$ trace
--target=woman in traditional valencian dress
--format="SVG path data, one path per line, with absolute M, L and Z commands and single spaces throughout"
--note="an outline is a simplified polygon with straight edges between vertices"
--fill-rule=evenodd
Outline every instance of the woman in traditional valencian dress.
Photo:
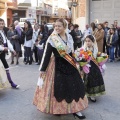
M 10 86 L 8 82 L 5 70 L 1 61 L 0 62 L 0 90 L 6 88 Z
M 96 60 L 98 52 L 98 49 L 97 44 L 95 39 L 96 38 L 91 35 L 88 35 L 85 39 L 84 48 L 85 50 L 89 50 L 92 51 L 93 55 L 92 54 L 92 58 L 90 62 L 91 68 L 90 66 L 90 71 L 89 73 L 84 75 L 85 87 L 86 93 L 88 97 L 89 97 L 92 102 L 96 102 L 96 98 L 94 97 L 99 96 L 105 94 L 105 87 L 103 77 L 101 72 L 99 68 L 99 66 Z
M 78 117 L 79 119 L 83 119 L 86 117 L 79 112 L 83 110 L 88 106 L 88 101 L 85 95 L 84 83 L 83 82 L 80 75 L 79 70 L 76 66 L 76 64 L 73 59 L 72 54 L 74 50 L 73 49 L 73 40 L 71 36 L 66 32 L 67 28 L 67 23 L 65 19 L 58 19 L 55 24 L 55 29 L 54 31 L 48 39 L 46 45 L 41 63 L 40 68 L 40 77 L 44 79 L 44 81 L 43 86 L 37 86 L 37 88 L 35 94 L 33 103 L 38 107 L 36 108 L 42 112 L 52 114 L 69 114 L 73 113 L 74 117 Z M 51 56 L 53 52 L 53 56 L 51 58 Z

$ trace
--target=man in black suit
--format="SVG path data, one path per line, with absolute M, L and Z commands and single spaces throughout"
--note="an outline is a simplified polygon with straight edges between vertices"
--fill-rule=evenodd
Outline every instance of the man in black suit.
M 46 32 L 48 33 L 49 31 L 49 29 L 48 29 L 46 21 L 43 22 L 43 23 L 45 31 Z
M 119 40 L 120 32 L 119 34 L 120 30 L 119 32 L 120 27 L 118 25 L 118 21 L 116 20 L 114 20 L 114 24 L 115 32 L 118 37 L 118 40 L 116 44 L 115 54 L 115 58 L 116 58 L 120 57 L 119 48 L 120 50 L 119 46 L 119 42 L 120 44 Z
M 19 88 L 19 85 L 17 85 L 12 81 L 9 71 L 9 67 L 7 62 L 5 58 L 5 55 L 8 50 L 8 49 L 15 54 L 16 54 L 16 53 L 13 48 L 12 44 L 10 42 L 7 38 L 3 29 L 4 27 L 4 20 L 0 18 L 0 59 L 3 64 L 4 68 L 5 68 L 7 77 L 10 84 L 11 84 L 12 88 L 17 88 L 15 89 Z
M 51 28 L 48 32 L 48 36 L 50 36 L 54 30 L 55 26 L 55 23 L 53 23 L 53 28 Z
M 108 35 L 108 31 L 110 28 L 108 26 L 108 22 L 106 22 L 108 21 L 104 22 L 104 32 L 105 30 L 104 39 L 103 48 L 103 52 L 107 52 L 108 55 L 109 53 L 109 52 L 107 44 Z
M 7 33 L 9 30 L 9 28 L 4 26 L 3 29 L 4 32 L 7 37 Z

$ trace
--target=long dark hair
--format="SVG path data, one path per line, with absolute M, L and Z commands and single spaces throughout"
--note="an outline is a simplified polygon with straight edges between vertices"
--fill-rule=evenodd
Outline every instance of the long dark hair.
M 100 25 L 102 28 L 103 30 L 104 28 L 104 27 L 103 23 L 99 23 L 98 26 Z
M 44 32 L 45 30 L 45 26 L 44 25 L 40 25 L 40 32 Z
M 112 34 L 111 31 L 112 30 L 113 30 L 115 35 L 115 28 L 110 28 L 110 32 L 109 30 L 110 36 Z
M 91 25 L 92 30 L 94 31 L 96 28 L 96 26 L 94 22 L 92 22 Z
M 10 26 L 14 29 L 12 30 L 15 30 L 15 25 L 13 23 L 8 26 Z
M 24 28 L 26 32 L 29 28 L 30 30 L 32 27 L 31 23 L 28 21 L 26 21 L 24 22 L 28 24 L 28 28 Z

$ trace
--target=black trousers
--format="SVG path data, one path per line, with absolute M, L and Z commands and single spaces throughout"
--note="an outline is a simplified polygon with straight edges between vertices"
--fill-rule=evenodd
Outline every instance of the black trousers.
M 39 65 L 41 62 L 44 50 L 40 50 L 38 47 L 37 55 L 38 53 L 38 57 L 39 63 L 38 61 Z
M 109 46 L 107 46 L 106 38 L 104 38 L 103 49 L 104 54 L 106 51 L 109 56 Z
M 119 45 L 117 44 L 115 48 L 115 56 L 117 59 L 118 55 Z
M 22 57 L 22 50 L 21 45 L 20 43 L 20 48 L 19 57 Z
M 25 49 L 25 53 L 26 61 L 29 62 L 29 61 L 32 62 L 32 54 L 31 47 L 24 47 Z
M 0 53 L 0 59 L 3 64 L 3 65 L 5 69 L 9 68 L 8 64 L 5 58 L 5 52 L 1 52 L 3 53 Z
M 78 49 L 77 48 L 77 44 L 74 44 L 74 50 Z
M 37 51 L 38 51 L 36 46 L 34 46 L 34 51 L 33 49 L 35 60 L 35 62 L 38 62 L 38 56 Z
M 103 49 L 104 54 L 106 51 L 107 46 L 106 43 L 106 38 L 104 38 Z

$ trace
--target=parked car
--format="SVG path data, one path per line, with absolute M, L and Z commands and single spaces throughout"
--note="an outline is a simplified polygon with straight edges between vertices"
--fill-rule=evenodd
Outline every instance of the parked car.
M 25 21 L 29 21 L 31 23 L 32 27 L 33 27 L 36 22 L 36 19 L 32 18 L 20 18 L 19 26 L 20 24 L 21 27 L 25 27 L 24 26 Z

